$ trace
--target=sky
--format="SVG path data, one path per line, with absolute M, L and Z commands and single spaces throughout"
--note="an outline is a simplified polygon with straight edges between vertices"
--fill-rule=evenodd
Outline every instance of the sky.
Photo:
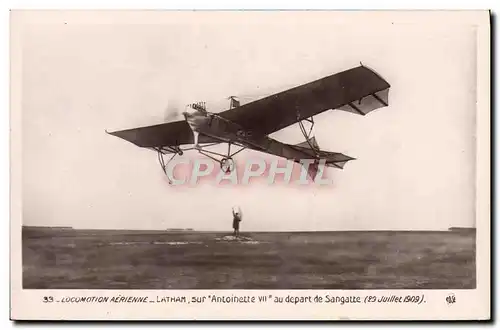
M 62 16 L 52 22 L 43 21 L 24 25 L 22 37 L 23 224 L 96 228 L 141 229 L 188 228 L 200 230 L 231 230 L 232 218 L 231 209 L 235 204 L 243 210 L 242 231 L 370 230 L 437 230 L 455 226 L 474 226 L 476 75 L 476 34 L 474 26 L 465 23 L 433 24 L 387 20 L 381 23 L 338 21 L 323 14 L 312 20 L 295 15 L 276 17 L 264 12 L 251 15 L 206 13 L 175 15 L 164 12 L 162 18 L 135 24 L 127 23 L 125 19 L 78 20 Z M 105 133 L 109 131 L 158 124 L 165 121 L 166 111 L 174 105 L 206 100 L 214 113 L 224 109 L 229 95 L 260 97 L 357 66 L 360 62 L 375 70 L 390 83 L 389 106 L 375 111 L 364 117 L 341 111 L 328 111 L 315 117 L 315 135 L 321 148 L 355 157 L 343 170 L 327 169 L 335 184 L 325 187 L 252 184 L 245 186 L 217 186 L 206 184 L 193 187 L 173 187 L 168 185 L 154 153 Z M 284 143 L 303 142 L 298 125 L 293 125 L 271 136 Z M 245 151 L 234 157 L 237 162 L 253 157 L 268 157 L 253 151 Z M 183 157 L 197 157 L 193 151 Z

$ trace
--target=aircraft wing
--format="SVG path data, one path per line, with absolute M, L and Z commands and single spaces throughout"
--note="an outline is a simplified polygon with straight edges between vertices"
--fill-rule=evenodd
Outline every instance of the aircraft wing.
M 248 145 L 247 147 L 251 149 L 284 158 L 300 164 L 302 160 L 308 159 L 311 160 L 317 160 L 308 169 L 310 176 L 314 179 L 317 173 L 319 161 L 320 159 L 325 161 L 325 166 L 332 167 L 339 169 L 343 169 L 347 162 L 355 160 L 355 158 L 340 153 L 321 150 L 314 137 L 308 141 L 313 145 L 316 150 L 312 150 L 311 147 L 307 141 L 299 144 L 293 145 L 283 143 L 271 138 L 268 138 L 261 148 L 257 145 Z
M 388 94 L 390 86 L 388 82 L 372 70 L 364 66 L 360 66 L 287 90 L 218 114 L 224 118 L 235 122 L 253 132 L 267 135 L 327 110 L 336 109 L 364 115 L 374 110 L 388 105 Z
M 183 121 L 170 122 L 151 126 L 108 132 L 110 134 L 119 137 L 140 147 L 151 148 L 155 147 L 176 146 L 195 143 L 192 131 L 187 122 L 183 120 Z M 199 143 L 205 143 L 218 142 L 216 140 L 204 135 L 199 135 Z

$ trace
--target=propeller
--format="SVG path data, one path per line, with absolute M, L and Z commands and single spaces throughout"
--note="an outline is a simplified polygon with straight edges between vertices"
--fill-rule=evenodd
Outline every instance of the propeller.
M 167 105 L 164 111 L 164 120 L 168 122 L 171 121 L 177 120 L 182 118 L 182 114 L 183 108 L 182 104 L 177 100 L 175 99 L 170 99 L 167 101 Z
M 232 99 L 233 99 L 238 102 L 242 105 L 246 103 L 251 102 L 270 95 L 270 93 L 257 92 L 255 93 L 250 93 L 238 95 L 232 95 L 227 97 L 226 99 L 230 101 Z

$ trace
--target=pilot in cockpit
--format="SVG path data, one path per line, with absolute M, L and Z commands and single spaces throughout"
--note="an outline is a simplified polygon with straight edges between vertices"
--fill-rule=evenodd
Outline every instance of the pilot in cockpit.
M 234 229 L 233 235 L 237 237 L 239 236 L 239 224 L 242 220 L 241 208 L 240 210 L 238 207 L 238 211 L 235 211 L 235 210 L 234 206 L 232 211 L 233 215 L 233 231 Z

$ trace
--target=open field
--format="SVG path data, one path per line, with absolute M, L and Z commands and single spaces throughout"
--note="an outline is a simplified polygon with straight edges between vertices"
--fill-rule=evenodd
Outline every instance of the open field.
M 226 240 L 227 233 L 195 232 L 59 230 L 55 229 L 23 229 L 23 288 L 84 289 L 304 289 L 445 289 L 476 288 L 475 261 L 475 231 L 439 232 L 404 232 L 400 231 L 269 233 L 242 233 L 248 240 L 236 241 Z

